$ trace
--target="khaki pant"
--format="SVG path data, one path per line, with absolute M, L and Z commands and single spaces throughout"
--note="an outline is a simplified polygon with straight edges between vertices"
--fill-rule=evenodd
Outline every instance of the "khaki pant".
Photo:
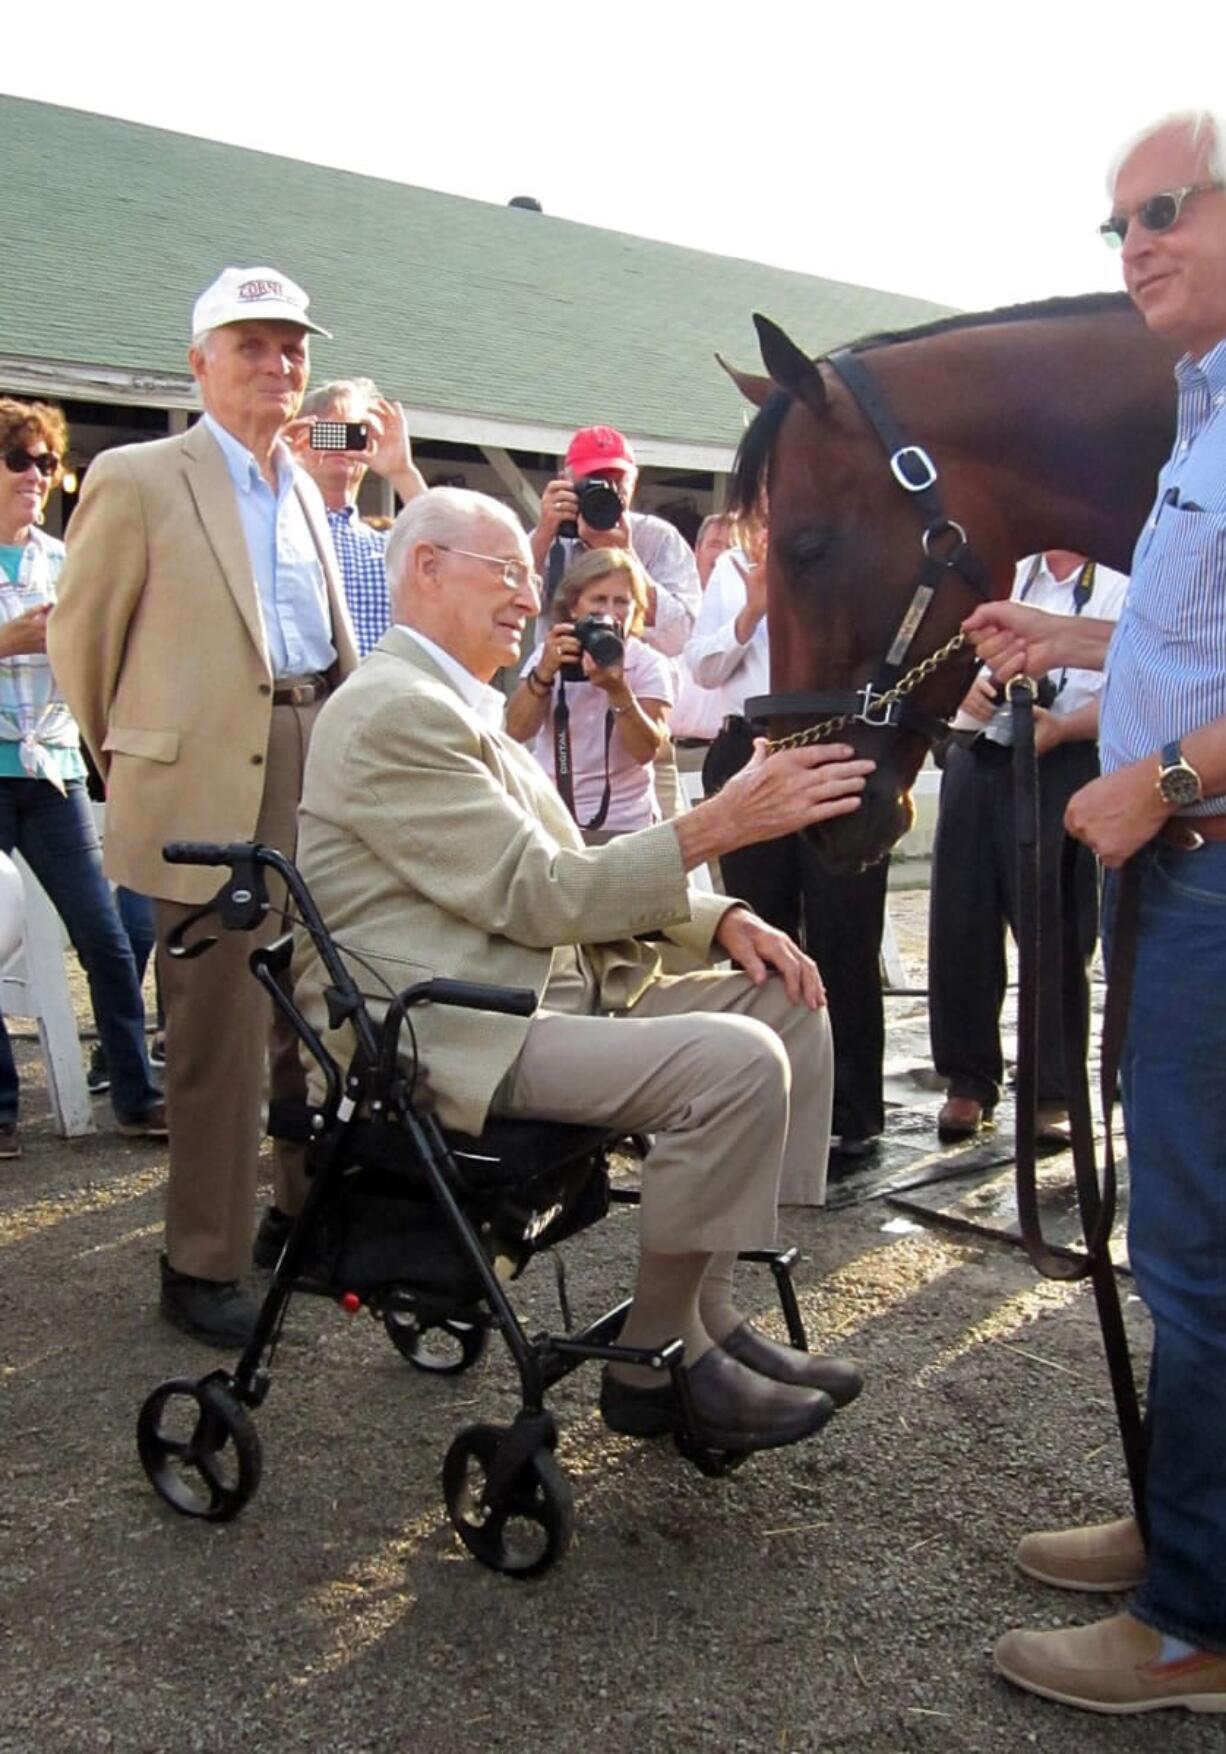
M 208 920 L 190 936 L 216 933 L 217 943 L 198 958 L 183 960 L 166 956 L 165 933 L 193 910 L 183 904 L 155 899 L 158 965 L 166 1017 L 166 1099 L 170 1136 L 170 1166 L 166 1204 L 166 1248 L 170 1265 L 181 1272 L 216 1281 L 238 1280 L 249 1267 L 260 1142 L 265 1050 L 268 1045 L 271 1098 L 303 1099 L 307 1090 L 295 1033 L 276 1013 L 248 967 L 250 952 L 288 929 L 277 910 L 284 903 L 284 886 L 274 880 L 268 886 L 273 907 L 258 932 L 228 932 Z M 254 839 L 293 858 L 296 848 L 297 812 L 309 735 L 321 702 L 302 707 L 275 706 L 266 758 L 265 791 Z M 281 1210 L 296 1211 L 303 1201 L 302 1150 L 278 1144 L 275 1153 L 275 1200 Z
M 629 1012 L 612 1016 L 540 1015 L 495 1104 L 499 1112 L 655 1134 L 655 1145 L 644 1167 L 641 1230 L 642 1247 L 664 1253 L 772 1247 L 776 1239 L 776 1203 L 821 1205 L 825 1197 L 833 1075 L 831 1037 L 826 1013 L 789 1003 L 782 981 L 772 977 L 760 988 L 741 973 L 705 972 L 656 980 Z

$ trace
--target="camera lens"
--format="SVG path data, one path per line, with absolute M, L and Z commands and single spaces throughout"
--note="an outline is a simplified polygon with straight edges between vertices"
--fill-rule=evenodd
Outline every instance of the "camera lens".
M 604 627 L 594 627 L 589 629 L 583 643 L 595 663 L 603 668 L 620 663 L 624 656 L 624 642 L 615 630 Z
M 612 529 L 619 523 L 623 508 L 621 498 L 615 486 L 599 478 L 582 481 L 576 489 L 579 501 L 580 515 L 591 528 L 604 531 Z

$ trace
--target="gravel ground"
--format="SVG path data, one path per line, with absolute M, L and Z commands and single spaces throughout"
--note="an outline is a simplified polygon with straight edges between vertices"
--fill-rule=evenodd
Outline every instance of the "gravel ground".
M 1015 1250 L 900 1225 L 880 1201 L 825 1215 L 789 1214 L 785 1229 L 804 1252 L 798 1280 L 812 1344 L 860 1358 L 869 1378 L 864 1397 L 812 1443 L 756 1459 L 730 1478 L 707 1481 L 664 1445 L 640 1445 L 605 1433 L 594 1410 L 595 1373 L 582 1370 L 556 1391 L 561 1461 L 576 1491 L 577 1535 L 568 1556 L 541 1581 L 517 1585 L 466 1558 L 443 1513 L 438 1470 L 453 1433 L 471 1420 L 509 1418 L 517 1401 L 503 1350 L 460 1379 L 426 1379 L 405 1364 L 373 1323 L 312 1299 L 294 1305 L 269 1398 L 257 1417 L 264 1450 L 264 1484 L 237 1522 L 217 1529 L 180 1520 L 156 1502 L 135 1460 L 135 1411 L 158 1380 L 213 1369 L 217 1356 L 174 1334 L 152 1312 L 165 1151 L 107 1133 L 69 1146 L 49 1133 L 32 1049 L 25 1048 L 26 1154 L 0 1169 L 0 1301 L 7 1341 L 0 1367 L 0 1750 L 318 1750 L 336 1754 L 532 1749 L 601 1751 L 916 1750 L 1223 1750 L 1223 1730 L 1210 1718 L 1099 1720 L 1020 1695 L 991 1674 L 990 1643 L 1004 1627 L 1095 1618 L 1109 1603 L 1044 1590 L 1011 1569 L 1010 1548 L 1023 1529 L 1117 1515 L 1125 1497 L 1092 1304 L 1083 1292 L 1039 1282 Z M 566 1246 L 577 1313 L 590 1316 L 623 1293 L 634 1251 L 630 1220 L 617 1216 Z M 542 1261 L 520 1283 L 530 1329 L 554 1318 L 552 1275 Z M 902 897 L 894 917 L 914 937 L 924 898 Z M 756 1269 L 745 1301 L 769 1313 L 770 1280 Z M 1144 1314 L 1133 1301 L 1128 1313 L 1142 1347 Z

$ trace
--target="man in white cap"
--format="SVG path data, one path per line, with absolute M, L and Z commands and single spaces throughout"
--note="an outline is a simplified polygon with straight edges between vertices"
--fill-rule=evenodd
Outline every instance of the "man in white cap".
M 266 1038 L 270 1048 L 272 1097 L 300 1094 L 302 1077 L 291 1032 L 271 1019 L 268 1001 L 246 968 L 252 938 L 223 932 L 208 953 L 185 961 L 165 956 L 165 934 L 217 889 L 218 872 L 163 862 L 166 841 L 264 841 L 293 856 L 303 761 L 318 706 L 357 661 L 320 495 L 277 435 L 299 409 L 309 374 L 308 334 L 327 334 L 309 319 L 306 292 L 276 269 L 230 267 L 195 302 L 188 359 L 205 409 L 201 421 L 183 436 L 108 451 L 93 464 L 84 482 L 47 644 L 57 675 L 107 787 L 105 866 L 112 879 L 154 899 L 166 1025 L 170 1161 L 160 1309 L 168 1320 L 206 1342 L 229 1347 L 246 1341 L 256 1308 L 240 1280 L 250 1256 Z M 276 1204 L 292 1212 L 300 1202 L 298 1155 L 278 1147 Z

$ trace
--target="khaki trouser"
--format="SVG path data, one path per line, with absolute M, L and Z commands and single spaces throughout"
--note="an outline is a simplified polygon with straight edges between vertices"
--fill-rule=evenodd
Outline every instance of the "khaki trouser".
M 284 903 L 284 886 L 275 880 L 268 884 L 273 907 L 258 932 L 226 932 L 211 920 L 191 934 L 217 933 L 217 943 L 197 959 L 171 959 L 164 950 L 165 933 L 193 910 L 182 904 L 155 899 L 158 965 L 166 1018 L 166 1099 L 170 1136 L 170 1166 L 166 1204 L 166 1249 L 170 1265 L 181 1272 L 216 1281 L 238 1280 L 249 1267 L 260 1142 L 265 1044 L 269 1049 L 270 1097 L 305 1099 L 306 1087 L 295 1032 L 277 1015 L 247 966 L 251 951 L 287 930 L 277 909 Z M 265 789 L 255 839 L 293 858 L 296 849 L 297 811 L 309 734 L 322 701 L 303 707 L 281 705 L 274 707 L 266 761 Z M 303 1197 L 302 1150 L 278 1144 L 275 1149 L 275 1200 L 281 1210 L 298 1211 Z
M 758 988 L 743 974 L 706 971 L 653 982 L 630 1012 L 609 1017 L 544 1013 L 531 1025 L 523 1049 L 495 1102 L 497 1112 L 655 1134 L 655 1144 L 644 1167 L 641 1224 L 642 1247 L 664 1253 L 773 1247 L 776 1237 L 776 1203 L 824 1203 L 833 1078 L 832 1046 L 827 1014 L 789 1003 L 782 981 L 773 977 Z

